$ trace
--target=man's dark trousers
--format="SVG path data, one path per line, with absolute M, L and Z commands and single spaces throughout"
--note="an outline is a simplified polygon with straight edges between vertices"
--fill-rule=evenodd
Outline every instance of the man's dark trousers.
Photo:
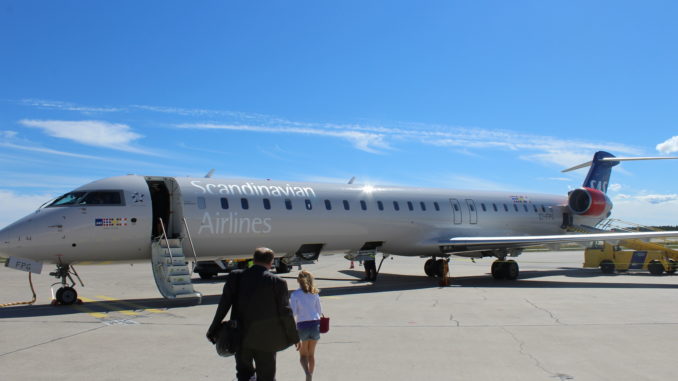
M 274 381 L 276 369 L 276 352 L 261 351 L 243 347 L 239 352 L 235 354 L 237 377 L 238 381 L 249 381 L 251 377 L 255 374 L 255 368 L 252 362 L 256 363 L 256 371 L 257 381 Z

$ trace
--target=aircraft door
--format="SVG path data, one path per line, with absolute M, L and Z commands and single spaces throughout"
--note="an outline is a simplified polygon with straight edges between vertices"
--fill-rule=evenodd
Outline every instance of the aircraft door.
M 162 234 L 162 228 L 159 221 L 161 219 L 167 232 L 168 238 L 176 238 L 181 236 L 182 229 L 181 220 L 182 216 L 181 197 L 180 190 L 176 181 L 172 178 L 155 178 L 147 177 L 146 179 L 151 195 L 153 213 L 152 236 L 157 237 Z
M 460 204 L 458 200 L 456 199 L 450 199 L 453 215 L 454 224 L 461 224 L 462 222 L 462 212 Z
M 476 206 L 474 200 L 470 199 L 466 199 L 466 202 L 469 210 L 470 220 L 470 224 L 477 224 L 477 211 Z

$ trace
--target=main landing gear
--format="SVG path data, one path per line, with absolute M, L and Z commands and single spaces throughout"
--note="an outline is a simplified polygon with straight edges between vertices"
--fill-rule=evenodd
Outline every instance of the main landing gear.
M 444 277 L 446 259 L 437 259 L 434 257 L 429 259 L 425 262 L 424 269 L 425 272 L 428 277 Z
M 513 260 L 508 260 L 498 259 L 492 263 L 491 271 L 493 278 L 498 280 L 502 279 L 513 280 L 517 279 L 519 275 L 519 267 L 517 262 Z
M 84 285 L 73 266 L 66 264 L 58 263 L 56 271 L 50 273 L 50 275 L 61 279 L 60 282 L 53 283 L 52 286 L 53 304 L 69 305 L 75 303 L 81 303 L 77 297 L 77 291 L 73 288 L 76 284 L 71 275 L 75 275 L 82 287 Z M 54 294 L 54 286 L 59 284 L 62 286 Z M 67 280 L 70 281 L 70 285 L 67 285 Z

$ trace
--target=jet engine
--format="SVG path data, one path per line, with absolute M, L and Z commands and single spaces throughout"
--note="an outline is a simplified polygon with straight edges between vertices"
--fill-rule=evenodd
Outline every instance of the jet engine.
M 570 192 L 568 199 L 568 205 L 573 214 L 595 217 L 608 214 L 613 205 L 612 203 L 605 193 L 599 190 L 587 187 L 583 187 Z

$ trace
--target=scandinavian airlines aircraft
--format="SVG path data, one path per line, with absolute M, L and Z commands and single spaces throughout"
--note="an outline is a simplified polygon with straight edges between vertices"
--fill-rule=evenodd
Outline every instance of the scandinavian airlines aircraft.
M 50 274 L 61 280 L 54 296 L 60 304 L 77 302 L 73 264 L 96 261 L 134 262 L 151 260 L 156 283 L 162 295 L 168 298 L 198 296 L 191 284 L 187 258 L 197 261 L 220 260 L 248 257 L 255 247 L 271 247 L 282 259 L 277 262 L 279 272 L 290 271 L 285 261 L 296 256 L 315 260 L 319 254 L 350 254 L 378 253 L 429 258 L 424 265 L 427 276 L 441 275 L 445 259 L 452 255 L 471 257 L 497 257 L 490 270 L 497 279 L 516 279 L 520 273 L 517 261 L 506 258 L 518 256 L 523 248 L 536 245 L 667 236 L 675 236 L 677 232 L 567 234 L 569 228 L 593 226 L 610 215 L 612 204 L 606 194 L 612 167 L 624 160 L 658 159 L 654 158 L 617 158 L 603 151 L 596 153 L 592 161 L 569 169 L 591 166 L 583 186 L 565 196 L 517 192 L 497 192 L 381 186 L 287 182 L 265 180 L 164 177 L 128 175 L 95 181 L 61 196 L 0 231 L 0 256 L 8 258 L 7 266 L 39 273 L 43 263 L 56 264 L 56 270 Z

